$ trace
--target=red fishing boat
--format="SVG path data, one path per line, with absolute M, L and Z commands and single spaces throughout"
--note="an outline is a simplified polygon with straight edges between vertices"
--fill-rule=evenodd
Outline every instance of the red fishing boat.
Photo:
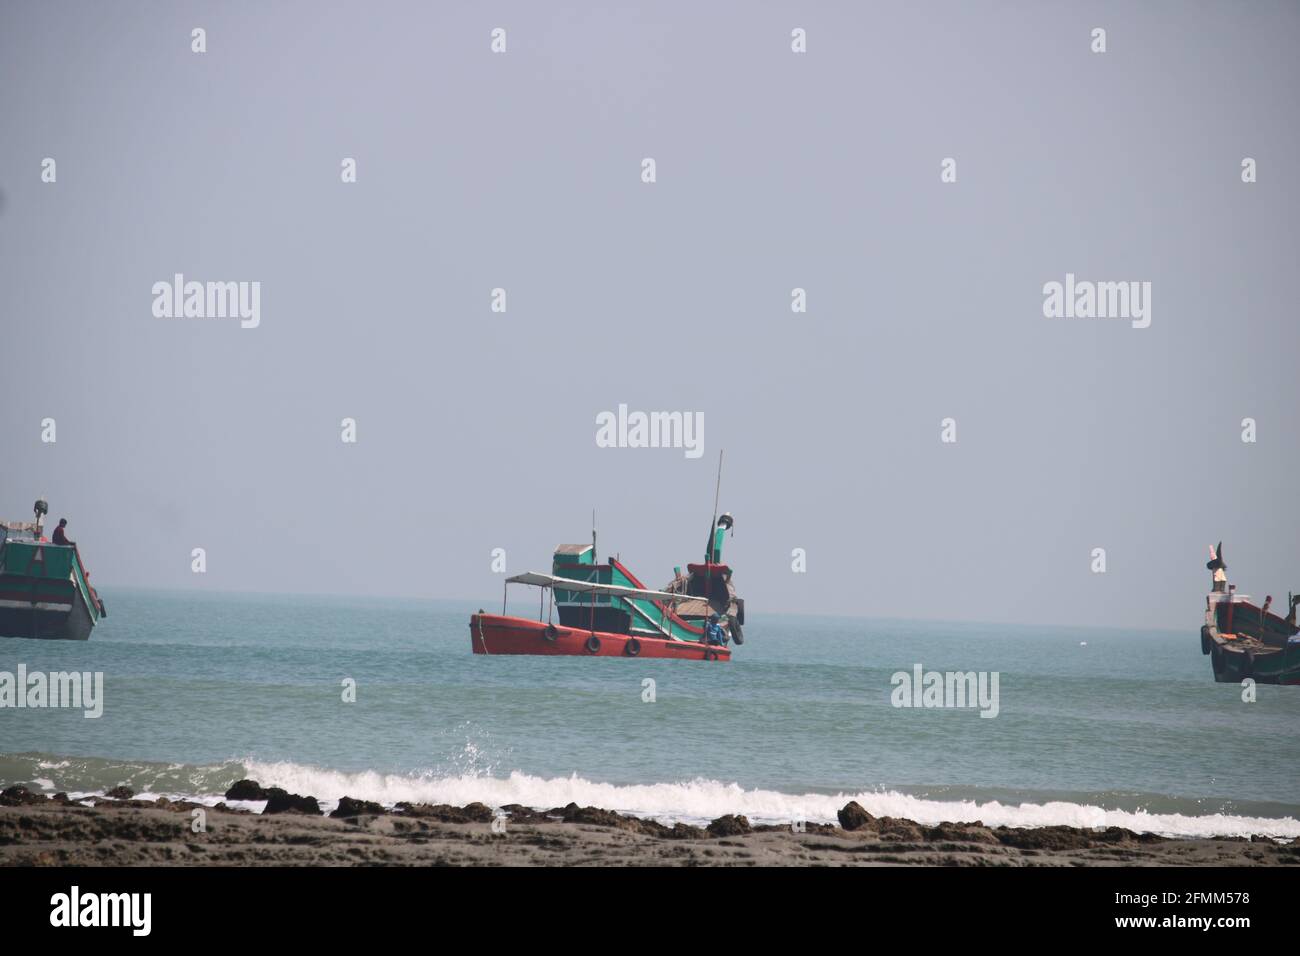
M 506 615 L 489 614 L 481 611 L 470 618 L 472 651 L 477 654 L 600 656 L 731 660 L 730 646 L 705 644 L 702 626 L 690 623 L 677 612 L 682 603 L 695 600 L 687 595 L 575 580 L 571 578 L 529 572 L 507 579 L 507 584 L 533 585 L 542 589 L 541 603 L 554 609 L 556 593 L 586 598 L 588 604 L 574 608 L 587 614 L 590 623 L 583 625 L 557 623 L 549 617 L 534 619 Z M 636 605 L 653 608 L 655 631 L 630 626 L 631 613 L 621 609 Z M 628 630 L 610 630 L 610 623 L 594 624 L 597 615 L 604 621 L 620 615 L 628 620 Z M 613 559 L 609 565 L 592 566 L 595 573 L 617 572 L 620 567 Z
M 561 545 L 555 550 L 551 574 L 530 572 L 506 578 L 501 615 L 480 611 L 470 619 L 471 646 L 475 654 L 495 655 L 508 654 L 675 658 L 730 661 L 732 644 L 743 644 L 744 602 L 735 594 L 731 568 L 722 561 L 723 538 L 735 525 L 730 513 L 716 518 L 716 507 L 703 562 L 675 569 L 672 581 L 660 590 L 650 590 L 614 555 L 602 563 L 597 560 L 595 531 L 590 544 Z M 514 583 L 540 588 L 537 619 L 508 615 L 509 587 Z

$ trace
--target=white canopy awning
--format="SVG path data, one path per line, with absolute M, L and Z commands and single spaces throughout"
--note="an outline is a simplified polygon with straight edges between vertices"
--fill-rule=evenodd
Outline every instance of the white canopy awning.
M 506 579 L 506 583 L 515 583 L 531 585 L 546 588 L 560 588 L 575 592 L 679 602 L 694 599 L 692 595 L 633 588 L 616 585 L 590 582 L 534 572 L 527 572 Z

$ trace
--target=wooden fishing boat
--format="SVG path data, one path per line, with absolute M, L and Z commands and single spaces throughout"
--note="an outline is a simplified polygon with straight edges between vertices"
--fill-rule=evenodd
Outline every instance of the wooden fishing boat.
M 106 614 L 103 602 L 90 584 L 76 544 L 60 545 L 48 541 L 43 534 L 42 519 L 49 509 L 44 499 L 34 505 L 35 522 L 0 522 L 0 637 L 87 640 L 93 628 Z
M 1202 652 L 1210 656 L 1216 682 L 1239 682 L 1249 677 L 1257 683 L 1300 685 L 1300 629 L 1296 625 L 1296 609 L 1300 596 L 1288 598 L 1290 610 L 1287 618 L 1279 617 L 1250 602 L 1247 595 L 1238 595 L 1232 586 L 1208 595 L 1204 623 L 1201 633 Z
M 723 537 L 735 522 L 725 513 L 712 527 L 704 563 L 688 565 L 686 575 L 677 567 L 672 581 L 661 590 L 650 590 L 614 555 L 603 563 L 597 562 L 595 533 L 591 544 L 560 545 L 553 554 L 552 574 L 530 572 L 506 578 L 501 615 L 489 614 L 481 610 L 470 619 L 472 651 L 477 654 L 573 655 L 731 660 L 730 643 L 717 644 L 706 641 L 709 618 L 716 614 L 726 642 L 743 644 L 744 602 L 735 595 L 731 569 L 721 559 Z M 508 596 L 511 583 L 540 588 L 537 620 L 508 615 Z

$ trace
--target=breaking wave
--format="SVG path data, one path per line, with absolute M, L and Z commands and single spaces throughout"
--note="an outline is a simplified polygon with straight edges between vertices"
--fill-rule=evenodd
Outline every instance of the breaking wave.
M 836 822 L 838 810 L 853 799 L 874 815 L 906 818 L 925 824 L 980 821 L 989 826 L 1030 827 L 1060 825 L 1097 828 L 1113 826 L 1181 838 L 1262 834 L 1288 840 L 1300 838 L 1300 821 L 1293 816 L 1268 817 L 1223 812 L 1191 813 L 1161 809 L 1115 809 L 1088 802 L 1088 798 L 1034 802 L 992 799 L 934 799 L 891 790 L 794 794 L 707 779 L 645 784 L 616 784 L 591 781 L 580 776 L 544 777 L 515 770 L 503 776 L 474 773 L 396 773 L 343 771 L 295 763 L 247 759 L 200 766 L 20 754 L 0 756 L 0 786 L 23 783 L 49 793 L 61 790 L 74 797 L 90 796 L 125 783 L 143 800 L 161 796 L 216 804 L 233 781 L 243 776 L 299 794 L 315 796 L 329 810 L 343 795 L 391 806 L 399 802 L 463 805 L 476 801 L 495 807 L 517 804 L 541 810 L 576 803 L 667 822 L 705 823 L 727 813 L 745 814 L 753 823 Z M 1196 802 L 1166 800 L 1170 805 Z

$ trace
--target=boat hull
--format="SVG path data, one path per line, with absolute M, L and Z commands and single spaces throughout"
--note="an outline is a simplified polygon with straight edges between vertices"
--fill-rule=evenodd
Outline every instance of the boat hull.
M 1232 601 L 1231 611 L 1221 595 L 1212 594 L 1208 597 L 1205 622 L 1201 630 L 1201 650 L 1210 657 L 1215 680 L 1222 683 L 1239 683 L 1248 678 L 1259 684 L 1300 685 L 1300 643 L 1294 642 L 1291 626 L 1283 619 L 1268 615 L 1246 601 Z
M 732 655 L 729 647 L 705 646 L 697 642 L 654 638 L 556 625 L 530 619 L 481 613 L 471 616 L 470 626 L 472 650 L 474 654 L 653 658 L 666 658 L 728 661 Z
M 75 593 L 67 600 L 71 603 L 36 602 L 7 598 L 0 592 L 0 637 L 67 640 L 86 640 L 90 637 L 94 623 L 80 596 Z
M 70 640 L 87 640 L 96 623 L 104 615 L 103 604 L 90 586 L 75 546 L 60 546 L 49 542 L 9 537 L 9 528 L 1 528 L 0 533 L 0 637 Z

